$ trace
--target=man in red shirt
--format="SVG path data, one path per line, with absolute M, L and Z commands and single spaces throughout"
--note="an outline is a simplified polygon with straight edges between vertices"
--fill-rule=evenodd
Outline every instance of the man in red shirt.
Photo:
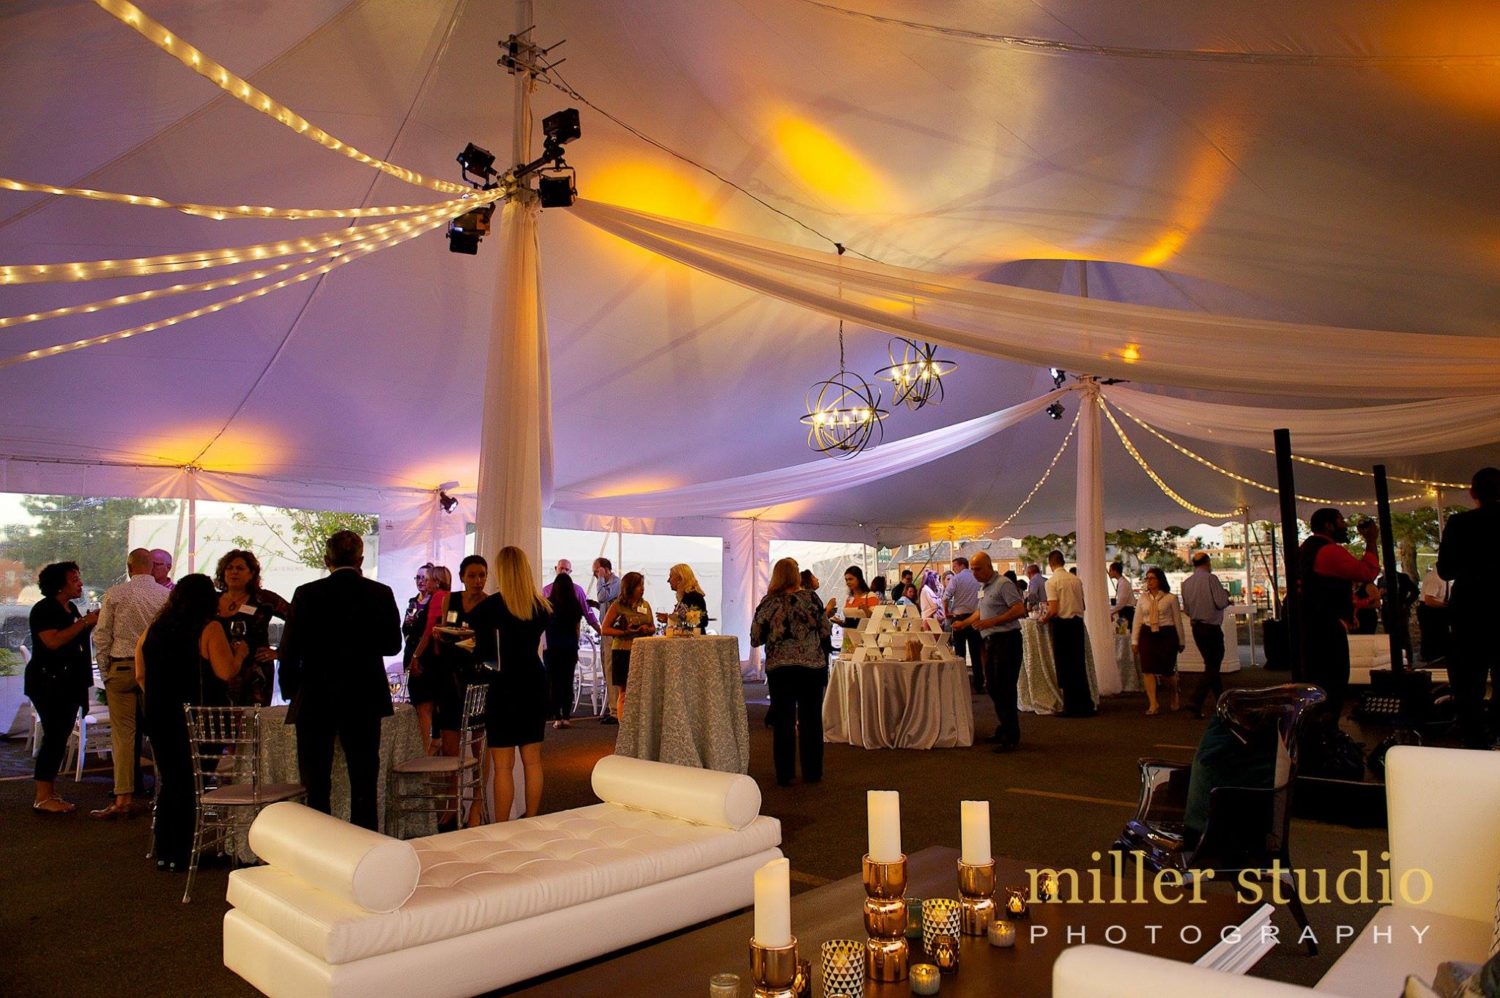
M 1309 523 L 1313 534 L 1299 548 L 1299 581 L 1301 600 L 1303 668 L 1307 679 L 1323 688 L 1328 696 L 1328 720 L 1336 726 L 1341 714 L 1350 674 L 1350 657 L 1347 635 L 1353 616 L 1352 583 L 1371 583 L 1381 574 L 1377 550 L 1379 527 L 1371 520 L 1361 521 L 1358 530 L 1366 545 L 1363 558 L 1356 558 L 1343 546 L 1350 538 L 1344 515 L 1334 507 L 1316 510 Z

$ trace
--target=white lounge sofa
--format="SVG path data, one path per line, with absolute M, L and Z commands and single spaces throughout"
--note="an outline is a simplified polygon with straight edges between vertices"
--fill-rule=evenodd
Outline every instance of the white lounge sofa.
M 1393 905 L 1382 907 L 1316 987 L 1319 992 L 1353 996 L 1399 994 L 1408 974 L 1430 980 L 1440 962 L 1483 963 L 1489 955 L 1500 881 L 1500 753 L 1397 745 L 1386 756 L 1386 784 Z M 1396 887 L 1408 871 L 1425 871 L 1431 879 L 1432 895 L 1421 906 L 1408 903 Z M 1412 891 L 1421 891 L 1418 875 L 1413 873 Z M 1428 928 L 1419 941 L 1413 929 Z
M 1490 955 L 1500 888 L 1500 753 L 1398 746 L 1386 756 L 1392 885 L 1397 885 L 1405 872 L 1423 870 L 1431 877 L 1432 895 L 1421 905 L 1408 904 L 1394 888 L 1394 904 L 1380 909 L 1314 989 L 1215 972 L 1173 961 L 1099 946 L 1082 946 L 1067 950 L 1054 965 L 1053 982 L 1055 998 L 1081 998 L 1107 992 L 1114 998 L 1197 998 L 1206 994 L 1231 998 L 1290 998 L 1294 995 L 1400 996 L 1409 975 L 1431 983 L 1441 962 L 1483 964 Z M 1424 930 L 1419 940 L 1412 928 Z
M 745 907 L 753 901 L 753 870 L 781 854 L 779 821 L 759 815 L 761 792 L 750 777 L 612 756 L 599 761 L 591 780 L 600 805 L 403 842 L 340 822 L 295 803 L 266 807 L 250 830 L 250 845 L 266 865 L 232 872 L 224 928 L 224 964 L 268 996 L 468 996 L 523 980 Z

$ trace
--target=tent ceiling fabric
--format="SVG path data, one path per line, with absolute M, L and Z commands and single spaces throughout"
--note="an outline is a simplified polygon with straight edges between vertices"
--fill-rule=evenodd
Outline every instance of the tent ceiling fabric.
M 1088 258 L 1091 296 L 1226 315 L 1373 329 L 1493 337 L 1500 308 L 1500 194 L 1491 167 L 1500 129 L 1500 10 L 1479 2 L 1376 6 L 1350 1 L 1214 8 L 1180 0 L 1144 18 L 1112 0 L 1000 2 L 584 0 L 538 4 L 537 40 L 565 44 L 567 82 L 613 115 L 855 251 L 893 265 L 1073 294 L 1076 267 L 1054 261 Z M 6 481 L 44 492 L 48 459 L 181 465 L 288 481 L 409 488 L 476 480 L 483 373 L 498 247 L 487 241 L 476 258 L 451 254 L 434 233 L 253 302 L 149 335 L 0 370 L 0 458 L 14 459 Z M 644 253 L 555 210 L 540 219 L 558 496 L 658 490 L 790 467 L 811 459 L 798 421 L 807 387 L 837 366 L 833 321 Z M 0 176 L 197 202 L 319 207 L 418 203 L 430 195 L 312 144 L 224 95 L 88 2 L 21 2 L 0 8 L 0 83 L 8 97 Z M 494 64 L 510 3 L 325 0 L 270 5 L 161 0 L 140 6 L 176 33 L 342 140 L 431 177 L 457 179 L 453 157 L 469 140 L 502 153 L 510 146 L 510 79 Z M 1064 422 L 1040 418 L 910 473 L 769 510 L 769 518 L 824 524 L 994 522 L 1024 498 L 1062 440 Z M 0 191 L 0 263 L 46 263 L 247 244 L 338 228 L 326 221 L 208 220 L 169 211 Z M 832 254 L 831 243 L 583 107 L 583 137 L 568 148 L 586 198 Z M 1045 369 L 962 354 L 943 406 L 890 418 L 888 440 L 929 432 L 1037 397 L 1051 387 Z M 212 299 L 192 295 L 0 330 L 5 356 L 156 319 Z M 1111 523 L 1192 521 L 1141 475 L 1104 424 L 1105 511 Z M 1202 506 L 1271 505 L 1137 431 L 1134 442 L 1174 487 Z M 0 314 L 13 315 L 163 285 L 159 277 L 87 285 L 29 285 L 0 289 Z M 1072 529 L 1073 465 L 1067 458 L 1016 526 Z M 1390 461 L 1396 473 L 1461 481 L 1494 454 L 1472 450 Z M 887 335 L 850 327 L 849 366 L 867 374 L 886 363 Z M 1266 481 L 1271 459 L 1251 449 L 1205 444 L 1194 448 L 1234 470 Z M 1368 494 L 1367 481 L 1299 468 L 1299 492 L 1336 496 Z M 1253 405 L 1277 400 L 1147 385 L 1177 396 Z M 538 118 L 572 102 L 546 87 L 536 93 Z

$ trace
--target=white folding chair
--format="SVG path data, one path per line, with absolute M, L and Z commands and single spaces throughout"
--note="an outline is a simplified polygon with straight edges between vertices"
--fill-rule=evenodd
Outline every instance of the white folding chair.
M 585 691 L 590 698 L 592 714 L 597 717 L 601 712 L 601 705 L 607 697 L 607 687 L 601 653 L 599 637 L 591 631 L 586 631 L 580 638 L 578 663 L 575 670 L 573 710 L 576 714 Z

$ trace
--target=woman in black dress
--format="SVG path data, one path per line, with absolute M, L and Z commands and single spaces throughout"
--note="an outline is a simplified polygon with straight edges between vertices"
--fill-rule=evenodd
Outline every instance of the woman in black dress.
M 574 697 L 573 688 L 579 653 L 579 634 L 585 608 L 579 604 L 574 583 L 569 573 L 559 573 L 550 587 L 550 601 L 553 612 L 545 632 L 546 644 L 544 663 L 551 691 L 551 713 L 554 729 L 569 727 Z
M 216 683 L 224 684 L 239 673 L 249 658 L 249 645 L 241 639 L 231 644 L 219 619 L 219 595 L 207 575 L 191 573 L 178 581 L 160 615 L 142 635 L 136 650 L 136 678 L 144 693 L 145 728 L 152 745 L 158 779 L 154 845 L 157 869 L 173 871 L 186 869 L 192 842 L 195 806 L 190 748 L 184 705 L 202 705 L 213 696 L 209 689 Z
M 444 662 L 431 653 L 436 645 L 432 628 L 437 624 L 456 625 L 456 620 L 449 622 L 452 582 L 452 573 L 447 567 L 430 565 L 426 568 L 428 600 L 425 614 L 418 626 L 419 641 L 410 658 L 407 689 L 409 701 L 416 711 L 419 727 L 427 744 L 427 752 L 430 756 L 441 752 L 436 720 L 437 704 L 446 684 L 452 677 L 443 675 Z
M 205 700 L 205 703 L 227 703 L 238 706 L 269 706 L 273 700 L 276 650 L 270 643 L 269 628 L 273 617 L 285 621 L 290 610 L 289 604 L 277 594 L 261 587 L 261 564 L 250 550 L 230 550 L 217 563 L 213 582 L 219 590 L 217 617 L 229 641 L 243 641 L 249 647 L 249 654 L 240 672 L 229 680 L 225 698 Z
M 691 567 L 683 562 L 671 567 L 667 580 L 669 587 L 673 590 L 680 608 L 684 610 L 697 610 L 699 615 L 697 627 L 700 633 L 706 633 L 708 622 L 706 596 Z M 657 619 L 664 623 L 668 620 L 668 613 L 657 613 Z
M 495 664 L 487 696 L 486 731 L 489 759 L 493 774 L 495 816 L 498 821 L 509 820 L 515 797 L 513 770 L 516 750 L 520 749 L 525 781 L 525 817 L 535 816 L 539 811 L 543 782 L 541 744 L 549 708 L 549 688 L 539 649 L 552 612 L 535 581 L 527 555 L 519 547 L 507 546 L 498 553 L 494 570 L 498 591 L 476 607 L 472 620 L 478 661 Z
M 72 601 L 84 595 L 79 566 L 74 561 L 46 565 L 39 574 L 38 583 L 44 598 L 32 607 L 29 618 L 32 653 L 24 672 L 24 694 L 31 702 L 43 729 L 34 768 L 35 792 L 33 811 L 40 814 L 67 814 L 77 807 L 54 793 L 55 778 L 74 725 L 86 705 L 93 676 L 89 650 L 89 636 L 100 615 L 97 610 L 81 615 Z
M 403 676 L 410 672 L 412 658 L 425 633 L 425 626 L 428 614 L 431 595 L 429 587 L 429 572 L 434 566 L 429 562 L 420 567 L 415 574 L 417 593 L 409 599 L 405 612 L 402 625 L 403 643 Z M 411 680 L 408 676 L 408 699 Z

